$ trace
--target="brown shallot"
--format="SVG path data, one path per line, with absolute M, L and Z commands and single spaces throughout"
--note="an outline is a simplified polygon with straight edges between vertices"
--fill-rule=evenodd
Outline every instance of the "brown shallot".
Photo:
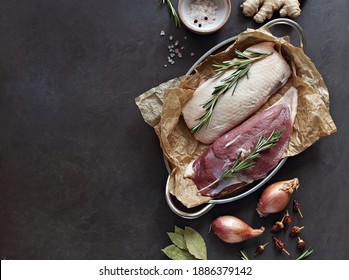
M 299 182 L 298 178 L 295 178 L 291 180 L 277 182 L 268 186 L 263 192 L 259 201 L 256 209 L 258 213 L 261 217 L 266 216 L 269 214 L 277 213 L 283 210 L 288 204 L 291 198 L 293 191 L 299 187 Z
M 227 243 L 239 243 L 253 237 L 259 236 L 264 232 L 265 228 L 263 226 L 259 229 L 253 229 L 247 224 L 241 220 L 233 216 L 221 216 L 214 220 L 211 225 L 211 228 L 216 235 L 223 241 Z

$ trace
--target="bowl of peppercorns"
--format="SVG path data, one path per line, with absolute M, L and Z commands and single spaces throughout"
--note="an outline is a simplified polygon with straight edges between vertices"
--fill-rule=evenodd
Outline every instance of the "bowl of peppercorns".
M 191 31 L 198 34 L 210 34 L 215 32 L 222 28 L 229 18 L 231 11 L 231 5 L 230 0 L 178 0 L 178 13 L 181 20 L 184 25 Z

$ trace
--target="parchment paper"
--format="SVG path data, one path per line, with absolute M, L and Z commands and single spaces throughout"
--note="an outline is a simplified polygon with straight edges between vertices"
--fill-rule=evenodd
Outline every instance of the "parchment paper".
M 309 147 L 322 137 L 336 132 L 336 128 L 329 111 L 329 92 L 320 74 L 310 59 L 305 54 L 302 49 L 291 45 L 288 37 L 278 38 L 273 36 L 265 26 L 258 30 L 250 29 L 240 34 L 235 42 L 225 50 L 209 57 L 195 69 L 195 73 L 191 75 L 173 79 L 148 91 L 136 98 L 136 103 L 140 110 L 145 121 L 154 128 L 159 138 L 161 147 L 169 162 L 172 172 L 170 176 L 170 192 L 188 208 L 194 207 L 210 200 L 212 198 L 203 196 L 197 193 L 197 188 L 192 180 L 184 178 L 183 174 L 187 164 L 201 155 L 207 146 L 195 140 L 185 123 L 181 114 L 182 107 L 191 97 L 197 87 L 214 73 L 212 65 L 213 61 L 220 62 L 232 59 L 235 54 L 235 49 L 242 51 L 252 45 L 265 41 L 275 42 L 276 48 L 285 58 L 291 67 L 292 71 L 292 76 L 283 88 L 273 95 L 259 111 L 264 110 L 280 99 L 290 86 L 298 88 L 298 107 L 293 132 L 290 143 L 283 157 L 295 156 Z

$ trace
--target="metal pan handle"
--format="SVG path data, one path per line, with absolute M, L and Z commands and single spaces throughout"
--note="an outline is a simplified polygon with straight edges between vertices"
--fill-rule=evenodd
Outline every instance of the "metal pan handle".
M 198 218 L 206 213 L 212 209 L 215 205 L 213 204 L 208 204 L 198 211 L 196 212 L 188 213 L 190 212 L 185 212 L 177 208 L 174 204 L 172 200 L 171 195 L 169 189 L 169 178 L 171 177 L 168 177 L 166 184 L 166 192 L 165 190 L 166 200 L 168 205 L 173 212 L 179 216 L 186 219 L 194 219 Z
M 296 22 L 290 19 L 284 18 L 277 18 L 279 19 L 275 19 L 268 22 L 263 26 L 270 28 L 276 25 L 287 25 L 291 27 L 297 31 L 299 36 L 300 43 L 300 47 L 304 50 L 305 50 L 306 44 L 305 34 L 301 26 Z

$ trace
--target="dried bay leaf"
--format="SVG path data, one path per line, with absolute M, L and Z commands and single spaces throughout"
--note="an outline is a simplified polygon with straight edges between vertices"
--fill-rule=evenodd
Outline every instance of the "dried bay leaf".
M 161 250 L 171 259 L 174 260 L 195 260 L 195 257 L 187 251 L 179 248 L 175 245 L 172 244 Z
M 181 249 L 182 249 L 186 250 L 187 248 L 185 240 L 183 235 L 175 232 L 167 232 L 167 233 L 169 237 L 173 243 L 174 244 Z
M 174 232 L 179 234 L 184 235 L 184 230 L 181 228 L 177 226 L 175 226 Z
M 204 240 L 200 234 L 197 231 L 190 227 L 185 227 L 184 232 L 184 238 L 189 252 L 197 258 L 203 260 L 207 260 L 207 251 L 206 246 Z

